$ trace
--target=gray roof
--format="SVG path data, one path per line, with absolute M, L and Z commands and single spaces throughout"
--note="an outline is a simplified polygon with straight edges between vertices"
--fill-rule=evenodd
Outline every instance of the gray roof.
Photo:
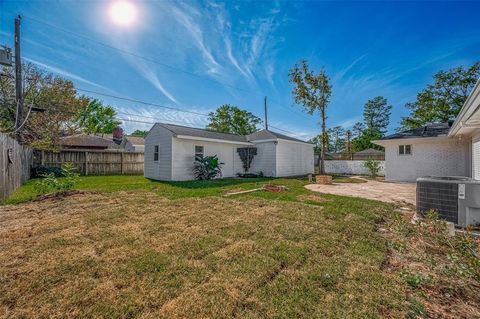
M 132 145 L 144 145 L 145 143 L 145 139 L 143 137 L 133 136 L 126 136 L 126 139 L 132 143 Z
M 230 141 L 239 142 L 248 142 L 246 136 L 226 133 L 221 133 L 204 129 L 188 127 L 184 126 L 170 124 L 156 123 L 168 130 L 177 135 L 181 135 L 197 137 L 205 138 L 226 140 Z
M 177 135 L 182 135 L 196 137 L 215 139 L 225 140 L 237 142 L 247 142 L 259 140 L 277 139 L 281 139 L 306 143 L 305 141 L 290 137 L 276 132 L 268 131 L 264 129 L 248 135 L 247 136 L 234 134 L 225 133 L 221 133 L 205 129 L 195 128 L 171 124 L 157 123 L 159 125 Z
M 421 138 L 432 137 L 447 136 L 448 133 L 453 122 L 449 122 L 447 123 L 431 123 L 426 125 L 419 128 L 404 131 L 389 135 L 384 137 L 380 140 L 407 139 L 405 138 Z
M 103 137 L 95 135 L 79 134 L 68 136 L 60 138 L 60 145 L 68 147 L 98 147 L 113 148 L 117 148 L 117 146 L 112 140 L 107 137 Z
M 263 129 L 263 130 L 258 131 L 247 136 L 248 140 L 251 141 L 261 140 L 276 139 L 281 139 L 299 142 L 305 143 L 309 143 L 308 142 L 298 139 L 285 135 L 275 132 Z

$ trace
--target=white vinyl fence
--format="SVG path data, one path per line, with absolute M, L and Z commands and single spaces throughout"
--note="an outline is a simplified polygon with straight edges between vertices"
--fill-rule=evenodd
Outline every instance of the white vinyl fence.
M 362 160 L 326 160 L 325 163 L 325 170 L 327 174 L 363 175 L 369 175 L 370 173 L 364 165 L 366 161 Z M 380 170 L 378 174 L 380 176 L 385 176 L 385 161 L 380 161 Z

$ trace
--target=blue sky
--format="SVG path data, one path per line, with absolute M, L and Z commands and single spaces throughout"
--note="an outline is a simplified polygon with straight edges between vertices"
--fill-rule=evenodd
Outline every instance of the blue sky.
M 342 125 L 347 128 L 361 119 L 363 106 L 368 99 L 380 95 L 385 96 L 393 106 L 390 131 L 397 127 L 400 119 L 408 113 L 404 106 L 406 102 L 414 100 L 417 92 L 430 82 L 433 74 L 438 70 L 470 65 L 480 59 L 480 26 L 478 22 L 479 2 L 425 2 L 299 1 L 295 2 L 257 1 L 198 2 L 194 1 L 131 1 L 137 9 L 136 21 L 127 27 L 117 25 L 109 19 L 108 11 L 112 1 L 0 1 L 0 43 L 12 45 L 13 21 L 15 14 L 22 14 L 23 58 L 47 70 L 70 78 L 79 88 L 115 96 L 120 96 L 158 104 L 153 106 L 82 92 L 90 96 L 99 98 L 117 108 L 122 119 L 150 122 L 161 121 L 201 127 L 206 125 L 206 116 L 159 107 L 167 106 L 197 113 L 207 113 L 224 103 L 233 104 L 263 117 L 263 96 L 268 96 L 269 123 L 305 139 L 319 132 L 318 115 L 309 116 L 293 103 L 287 71 L 298 61 L 306 58 L 316 71 L 324 66 L 332 81 L 333 95 L 328 108 L 328 126 Z M 126 121 L 124 125 L 128 133 L 136 129 L 147 129 L 152 125 Z

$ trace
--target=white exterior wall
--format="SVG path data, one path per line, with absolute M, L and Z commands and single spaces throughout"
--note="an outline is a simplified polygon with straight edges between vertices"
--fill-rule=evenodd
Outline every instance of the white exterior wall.
M 210 142 L 197 140 L 181 139 L 173 137 L 172 152 L 173 156 L 172 169 L 172 180 L 180 181 L 187 180 L 193 180 L 194 176 L 192 171 L 195 157 L 195 146 L 204 146 L 204 156 L 210 156 L 217 155 L 220 162 L 224 163 L 222 170 L 223 177 L 235 177 L 237 173 L 243 173 L 243 168 L 241 160 L 237 152 L 237 148 L 247 146 L 243 145 L 217 142 Z
M 419 177 L 426 176 L 469 176 L 470 171 L 469 166 L 470 158 L 468 143 L 456 139 L 438 138 L 427 139 L 404 139 L 385 141 L 385 170 L 386 180 L 413 182 Z M 398 155 L 398 145 L 412 145 L 412 155 Z
M 312 144 L 302 143 L 278 139 L 276 147 L 276 176 L 279 177 L 304 175 L 314 173 L 314 147 Z
M 265 176 L 272 177 L 276 177 L 276 146 L 275 142 L 271 141 L 272 142 L 265 142 L 255 143 L 255 147 L 257 148 L 257 155 L 255 155 L 252 161 L 251 166 L 249 170 L 250 173 L 258 173 L 262 172 Z
M 158 125 L 154 125 L 145 139 L 144 166 L 144 177 L 159 180 L 171 180 L 172 176 L 171 172 L 172 154 L 172 143 L 173 133 Z M 159 160 L 154 162 L 154 146 L 159 144 Z
M 145 146 L 143 145 L 133 145 L 133 151 L 136 152 L 144 152 L 145 148 Z
M 366 161 L 364 160 L 327 160 L 323 163 L 325 163 L 325 170 L 327 174 L 337 174 L 358 175 L 370 175 L 369 171 L 364 165 Z M 378 173 L 379 176 L 385 176 L 385 161 L 380 161 L 380 170 Z
M 478 133 L 472 137 L 472 148 L 471 146 L 472 152 L 472 177 L 477 180 L 480 180 L 480 132 Z

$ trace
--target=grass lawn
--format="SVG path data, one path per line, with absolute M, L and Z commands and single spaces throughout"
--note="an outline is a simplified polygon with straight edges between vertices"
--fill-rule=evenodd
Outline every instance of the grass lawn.
M 307 182 L 302 179 L 229 179 L 206 182 L 183 182 L 171 183 L 151 181 L 139 176 L 109 176 L 105 177 L 83 177 L 77 188 L 93 192 L 0 207 L 0 317 L 161 318 L 361 318 L 445 315 L 440 297 L 433 304 L 426 293 L 437 296 L 436 276 L 444 269 L 429 268 L 431 281 L 420 281 L 414 288 L 405 272 L 414 278 L 421 269 L 408 267 L 423 265 L 412 252 L 404 253 L 401 249 L 423 252 L 424 247 L 415 246 L 414 227 L 403 221 L 393 205 L 369 200 L 312 193 L 302 187 Z M 462 287 L 449 302 L 457 307 L 453 315 L 479 316 L 479 297 L 474 274 L 461 279 Z M 226 198 L 221 196 L 226 190 L 255 188 L 268 182 L 289 186 L 289 191 L 282 193 L 255 192 Z M 22 187 L 9 199 L 9 203 L 22 202 L 32 197 L 33 180 Z M 440 261 L 449 251 L 430 253 L 431 260 L 443 267 Z M 458 277 L 454 271 L 451 279 L 445 278 L 441 283 L 458 285 Z

